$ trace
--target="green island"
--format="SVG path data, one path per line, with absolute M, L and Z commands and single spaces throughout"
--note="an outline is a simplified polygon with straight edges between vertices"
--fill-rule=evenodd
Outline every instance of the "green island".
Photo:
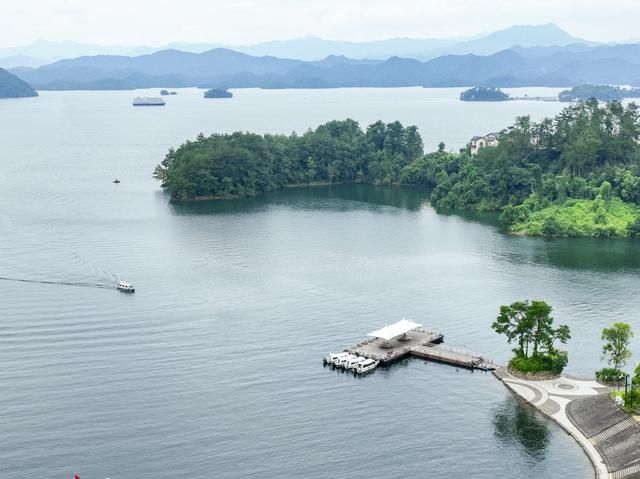
M 498 88 L 494 87 L 473 87 L 460 93 L 460 101 L 505 101 L 510 100 L 510 96 Z
M 230 92 L 226 90 L 217 88 L 211 88 L 204 92 L 204 98 L 232 98 L 233 94 Z
M 624 88 L 607 85 L 600 85 L 586 84 L 573 87 L 573 88 L 561 91 L 558 96 L 560 102 L 586 101 L 593 99 L 604 102 L 615 101 L 619 101 L 625 98 L 640 98 L 640 88 Z
M 30 85 L 13 74 L 0 67 L 0 98 L 13 98 L 36 97 L 38 96 L 37 91 L 33 89 Z
M 153 174 L 175 201 L 249 196 L 295 185 L 351 183 L 420 185 L 432 188 L 431 203 L 439 210 L 501 211 L 500 219 L 505 230 L 514 234 L 555 237 L 640 237 L 640 114 L 637 104 L 623 105 L 617 101 L 600 105 L 595 99 L 567 107 L 554 118 L 535 123 L 525 116 L 517 118 L 514 124 L 500 133 L 497 144 L 472 151 L 470 144 L 458 152 L 447 152 L 442 142 L 435 152 L 424 154 L 422 140 L 415 126 L 404 127 L 400 122 L 386 123 L 378 121 L 364 130 L 354 120 L 332 121 L 299 135 L 262 135 L 240 132 L 199 137 L 171 150 Z

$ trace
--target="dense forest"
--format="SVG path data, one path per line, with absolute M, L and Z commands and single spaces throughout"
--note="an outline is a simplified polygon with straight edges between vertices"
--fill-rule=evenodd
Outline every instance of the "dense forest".
M 510 99 L 510 96 L 502 91 L 501 89 L 493 87 L 474 87 L 460 93 L 460 101 L 505 101 Z
M 292 185 L 323 183 L 417 184 L 432 187 L 431 204 L 440 209 L 469 209 L 483 211 L 500 211 L 503 224 L 508 230 L 524 234 L 554 236 L 640 237 L 640 111 L 634 103 L 624 106 L 618 101 L 600 105 L 595 99 L 566 107 L 554 118 L 535 123 L 528 117 L 519 117 L 513 125 L 502 132 L 497 146 L 481 148 L 477 155 L 472 155 L 469 147 L 455 153 L 447 152 L 442 142 L 436 152 L 424 154 L 422 140 L 415 126 L 404 127 L 399 121 L 387 124 L 377 121 L 364 130 L 354 120 L 332 121 L 300 135 L 260 135 L 245 133 L 202 135 L 170 152 L 153 173 L 175 200 L 206 198 L 225 198 L 252 195 Z
M 437 207 L 472 209 L 488 211 L 502 210 L 502 223 L 511 231 L 544 236 L 636 236 L 640 234 L 640 223 L 638 219 L 640 199 L 640 128 L 638 106 L 632 103 L 625 107 L 619 101 L 600 105 L 595 99 L 566 108 L 554 118 L 534 123 L 527 117 L 521 117 L 501 135 L 498 146 L 481 149 L 475 157 L 463 152 L 459 154 L 438 153 L 425 156 L 424 181 L 435 185 L 431 200 Z
M 401 181 L 404 169 L 423 155 L 423 142 L 415 126 L 405 127 L 399 122 L 388 123 L 376 122 L 363 131 L 357 122 L 349 120 L 331 121 L 301 135 L 262 135 L 240 132 L 229 134 L 200 135 L 195 141 L 188 141 L 175 150 L 170 150 L 163 162 L 157 166 L 154 175 L 175 200 L 185 200 L 201 198 L 225 198 L 254 195 L 292 185 L 320 183 L 337 183 L 360 182 L 387 184 Z

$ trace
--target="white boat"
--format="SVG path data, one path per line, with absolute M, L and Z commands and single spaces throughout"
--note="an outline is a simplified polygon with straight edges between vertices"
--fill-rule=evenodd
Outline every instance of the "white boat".
M 144 97 L 136 97 L 133 101 L 133 106 L 164 106 L 166 103 L 162 98 Z
M 348 361 L 359 358 L 355 355 L 354 354 L 348 353 L 348 354 L 340 358 L 333 363 L 337 367 L 345 367 Z
M 350 353 L 345 352 L 341 352 L 339 353 L 331 353 L 324 358 L 323 362 L 326 364 L 331 365 L 335 364 L 336 361 L 348 355 Z
M 357 358 L 349 360 L 344 366 L 344 368 L 348 370 L 355 369 L 356 369 L 358 365 L 366 361 L 368 359 L 364 357 L 357 357 Z
M 378 365 L 379 363 L 380 362 L 372 359 L 366 359 L 364 362 L 360 363 L 354 368 L 354 372 L 360 374 L 364 374 L 375 369 Z
M 117 289 L 122 292 L 130 293 L 134 293 L 135 292 L 135 288 L 132 284 L 121 281 L 118 284 Z

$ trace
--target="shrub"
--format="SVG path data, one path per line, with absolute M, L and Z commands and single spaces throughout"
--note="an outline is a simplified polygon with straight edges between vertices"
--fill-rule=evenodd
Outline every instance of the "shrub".
M 624 374 L 621 370 L 614 368 L 602 368 L 595 373 L 596 378 L 600 381 L 604 383 L 614 383 L 619 381 L 620 376 L 623 376 Z
M 524 373 L 530 373 L 551 372 L 556 374 L 560 374 L 568 362 L 567 352 L 559 351 L 553 354 L 538 354 L 530 357 L 526 357 L 522 355 L 518 355 L 510 361 L 509 366 L 511 368 Z

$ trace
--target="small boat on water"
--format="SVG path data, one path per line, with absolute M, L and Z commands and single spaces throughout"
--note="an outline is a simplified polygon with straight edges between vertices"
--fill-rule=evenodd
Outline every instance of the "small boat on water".
M 375 369 L 378 365 L 379 363 L 380 362 L 369 358 L 364 361 L 356 365 L 354 369 L 354 373 L 357 374 L 364 374 Z
M 367 358 L 360 356 L 362 357 L 357 357 L 348 361 L 347 362 L 343 367 L 347 370 L 355 370 L 359 364 L 364 363 L 367 359 Z
M 117 178 L 113 180 L 114 185 L 115 184 L 119 184 L 121 181 Z
M 334 365 L 336 361 L 348 355 L 350 353 L 345 352 L 341 352 L 339 353 L 331 353 L 328 355 L 323 359 L 323 363 L 329 365 Z
M 133 293 L 135 292 L 135 288 L 132 284 L 121 281 L 118 284 L 117 289 L 122 292 L 129 293 Z
M 335 366 L 340 368 L 340 367 L 344 368 L 349 361 L 353 360 L 358 358 L 359 357 L 353 354 L 349 353 L 347 355 L 340 358 L 334 363 Z
M 166 103 L 162 98 L 152 97 L 136 97 L 133 101 L 133 106 L 164 106 Z

